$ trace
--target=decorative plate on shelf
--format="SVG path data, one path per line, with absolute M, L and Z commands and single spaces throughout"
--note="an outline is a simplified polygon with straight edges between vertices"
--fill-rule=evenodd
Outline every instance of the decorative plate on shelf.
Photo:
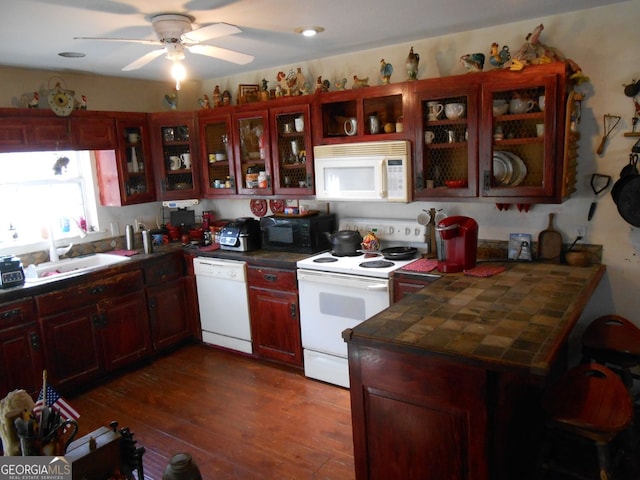
M 284 208 L 285 206 L 284 201 L 280 200 L 269 200 L 269 204 L 271 211 L 275 214 L 279 214 L 284 212 Z
M 252 199 L 250 202 L 250 207 L 251 211 L 254 215 L 258 217 L 262 217 L 266 215 L 267 211 L 267 204 L 266 200 L 262 199 Z

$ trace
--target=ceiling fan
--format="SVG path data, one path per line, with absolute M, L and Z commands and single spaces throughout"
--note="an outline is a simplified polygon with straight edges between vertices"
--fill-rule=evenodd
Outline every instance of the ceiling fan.
M 127 71 L 139 69 L 161 55 L 166 54 L 167 58 L 175 61 L 185 58 L 184 49 L 192 53 L 211 57 L 242 65 L 250 63 L 254 60 L 253 56 L 236 51 L 204 44 L 202 42 L 228 35 L 240 33 L 241 29 L 233 25 L 222 23 L 218 23 L 194 30 L 192 28 L 193 17 L 189 15 L 176 13 L 164 13 L 151 16 L 151 23 L 158 40 L 93 37 L 74 37 L 74 39 L 114 41 L 141 43 L 147 45 L 156 45 L 164 47 L 152 51 L 125 66 L 122 70 Z

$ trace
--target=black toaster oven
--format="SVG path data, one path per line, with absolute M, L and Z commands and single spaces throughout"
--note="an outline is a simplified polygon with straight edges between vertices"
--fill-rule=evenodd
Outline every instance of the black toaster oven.
M 336 219 L 335 214 L 314 214 L 306 216 L 298 216 L 276 215 L 261 217 L 260 222 L 262 249 L 298 253 L 317 253 L 331 248 L 330 234 L 336 230 Z
M 19 258 L 14 256 L 5 256 L 0 258 L 0 288 L 8 288 L 24 284 L 25 280 L 22 264 Z

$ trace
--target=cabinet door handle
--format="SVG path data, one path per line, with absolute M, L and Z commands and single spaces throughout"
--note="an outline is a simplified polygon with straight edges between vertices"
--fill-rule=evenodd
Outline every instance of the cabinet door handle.
M 97 294 L 104 293 L 106 289 L 106 287 L 102 285 L 97 285 L 99 286 L 92 287 L 90 291 L 91 294 Z
M 276 282 L 278 278 L 278 276 L 273 274 L 264 274 L 263 276 L 264 280 L 268 281 L 269 282 Z
M 291 318 L 296 319 L 297 317 L 297 304 L 293 303 L 290 306 L 290 312 Z
M 37 351 L 40 347 L 40 340 L 38 334 L 32 332 L 29 336 L 30 344 L 32 349 Z
M 156 298 L 154 297 L 153 297 L 149 299 L 149 308 L 156 308 L 157 304 L 156 302 Z
M 7 319 L 16 317 L 20 316 L 21 312 L 21 308 L 17 308 L 15 309 L 9 310 L 2 313 L 2 319 Z

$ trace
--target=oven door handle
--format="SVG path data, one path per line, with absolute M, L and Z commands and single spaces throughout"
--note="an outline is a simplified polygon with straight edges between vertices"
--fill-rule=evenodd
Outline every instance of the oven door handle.
M 364 277 L 338 273 L 320 272 L 313 271 L 297 270 L 297 277 L 299 282 L 311 284 L 322 284 L 347 288 L 353 288 L 363 290 L 380 292 L 381 291 L 389 291 L 389 280 L 387 279 Z

